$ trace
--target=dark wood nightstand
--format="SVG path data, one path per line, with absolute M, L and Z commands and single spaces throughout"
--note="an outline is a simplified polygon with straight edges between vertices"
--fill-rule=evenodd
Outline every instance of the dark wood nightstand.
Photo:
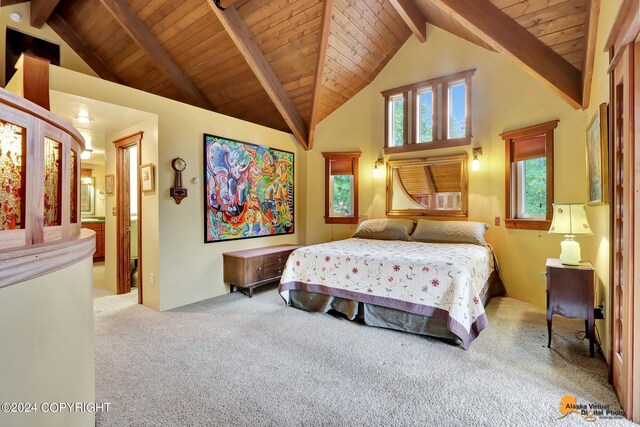
M 590 262 L 583 261 L 577 266 L 562 265 L 559 259 L 549 258 L 546 263 L 547 277 L 547 323 L 549 336 L 548 345 L 549 349 L 551 344 L 552 316 L 556 314 L 570 318 L 576 318 L 585 319 L 586 332 L 589 338 L 590 357 L 594 357 L 594 297 L 595 271 Z
M 272 283 L 279 280 L 282 274 L 290 253 L 301 246 L 295 245 L 279 245 L 267 247 L 223 253 L 224 281 L 230 283 L 230 292 L 232 293 L 237 289 L 242 291 L 252 298 L 254 287 L 260 286 L 264 284 Z

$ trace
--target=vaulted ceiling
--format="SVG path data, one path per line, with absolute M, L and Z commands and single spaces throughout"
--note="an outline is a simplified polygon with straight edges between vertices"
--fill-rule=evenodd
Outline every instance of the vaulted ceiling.
M 371 82 L 411 35 L 426 43 L 426 25 L 434 25 L 483 47 L 507 55 L 548 86 L 575 108 L 587 106 L 600 0 L 218 0 L 220 8 L 210 0 L 31 0 L 31 25 L 40 27 L 46 22 L 103 78 L 142 90 L 290 133 L 307 149 L 313 144 L 314 126 Z

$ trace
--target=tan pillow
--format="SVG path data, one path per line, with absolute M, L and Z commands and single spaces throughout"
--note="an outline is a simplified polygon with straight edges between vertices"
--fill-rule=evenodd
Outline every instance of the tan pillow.
M 353 237 L 369 239 L 388 240 L 399 240 L 406 241 L 414 227 L 414 220 L 398 219 L 374 219 L 364 221 L 360 224 L 356 232 Z
M 485 240 L 485 235 L 488 225 L 484 223 L 465 221 L 446 221 L 424 220 L 419 220 L 415 230 L 408 241 L 432 242 L 437 243 L 467 243 L 485 246 L 487 244 Z

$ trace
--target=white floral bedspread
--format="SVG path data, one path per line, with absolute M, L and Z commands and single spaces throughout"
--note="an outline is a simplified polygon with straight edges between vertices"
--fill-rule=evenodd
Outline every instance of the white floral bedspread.
M 397 309 L 447 320 L 449 330 L 461 338 L 465 347 L 488 325 L 481 297 L 483 289 L 493 270 L 493 254 L 489 248 L 470 244 L 445 244 L 379 240 L 353 238 L 300 248 L 290 255 L 281 279 L 280 292 L 285 301 L 289 304 L 289 290 L 297 289 L 326 294 Z

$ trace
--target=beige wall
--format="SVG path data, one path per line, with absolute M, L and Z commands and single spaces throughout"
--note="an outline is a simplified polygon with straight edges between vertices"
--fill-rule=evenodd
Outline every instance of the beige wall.
M 301 176 L 306 172 L 298 165 L 299 151 L 292 135 L 208 111 L 57 67 L 51 67 L 51 89 L 86 97 L 151 113 L 157 115 L 157 153 L 154 161 L 153 148 L 147 145 L 147 132 L 143 144 L 143 163 L 152 162 L 156 164 L 156 180 L 157 188 L 154 196 L 144 196 L 143 214 L 145 223 L 143 233 L 143 248 L 153 247 L 159 251 L 156 268 L 149 267 L 147 253 L 143 250 L 145 303 L 157 309 L 165 310 L 216 296 L 228 292 L 228 287 L 223 283 L 222 264 L 222 252 L 279 244 L 298 243 L 298 234 L 208 244 L 204 244 L 203 158 L 203 133 L 209 133 L 295 152 L 296 172 L 295 188 L 300 189 Z M 173 184 L 174 176 L 170 163 L 178 155 L 187 162 L 187 168 L 183 175 L 183 182 L 190 195 L 178 206 L 169 195 L 169 189 Z M 147 215 L 154 207 L 147 208 L 147 197 L 157 198 L 158 223 L 147 222 Z M 159 299 L 151 303 L 147 301 L 147 291 L 150 287 L 149 273 L 155 273 L 155 285 L 158 289 Z M 296 191 L 296 217 L 298 217 L 301 191 Z M 111 202 L 107 197 L 106 206 L 106 217 L 110 218 Z M 109 155 L 107 151 L 107 165 L 105 173 L 111 173 Z M 113 250 L 108 246 L 111 238 L 107 238 L 107 258 Z M 304 223 L 296 221 L 296 234 Z M 196 184 L 192 182 L 192 177 L 200 177 L 200 182 Z M 113 233 L 107 222 L 107 233 Z M 113 281 L 110 277 L 107 269 L 107 282 Z M 147 232 L 147 225 L 154 228 Z
M 0 289 L 0 336 L 2 340 L 0 347 L 0 402 L 35 402 L 39 403 L 82 402 L 95 402 L 95 378 L 92 279 L 92 258 L 88 257 L 74 265 L 46 275 Z M 39 410 L 35 413 L 25 414 L 0 412 L 0 426 L 85 426 L 94 425 L 94 413 L 45 413 Z
M 306 194 L 323 194 L 323 151 L 348 151 L 361 148 L 363 152 L 360 165 L 360 214 L 382 218 L 385 214 L 385 177 L 371 179 L 371 172 L 375 158 L 383 154 L 384 105 L 381 91 L 427 79 L 473 68 L 477 70 L 473 79 L 473 146 L 482 146 L 481 170 L 469 174 L 470 206 L 468 219 L 491 224 L 487 238 L 495 248 L 508 294 L 513 297 L 530 302 L 541 308 L 545 306 L 545 283 L 540 281 L 540 272 L 544 272 L 546 257 L 559 257 L 561 236 L 549 235 L 545 232 L 506 229 L 504 225 L 494 226 L 494 217 L 504 217 L 505 205 L 504 184 L 504 143 L 499 135 L 503 132 L 556 119 L 561 120 L 555 132 L 555 200 L 559 202 L 586 202 L 585 131 L 591 113 L 573 109 L 550 90 L 504 56 L 481 48 L 432 26 L 428 26 L 428 42 L 422 45 L 412 36 L 372 83 L 318 125 L 313 153 L 308 154 Z M 600 295 L 608 276 L 607 250 L 608 208 L 604 207 L 588 207 L 588 215 L 594 231 L 594 236 L 578 237 L 584 259 L 594 260 L 598 269 Z M 307 244 L 346 237 L 352 233 L 353 226 L 323 224 L 324 197 L 309 197 L 306 207 Z M 471 155 L 471 147 L 462 147 L 418 152 L 391 158 L 422 157 L 466 152 Z M 606 76 L 599 69 L 593 85 L 605 89 L 593 104 L 606 100 Z
M 60 55 L 61 67 L 94 76 L 98 75 L 45 23 L 41 30 L 30 26 L 30 2 L 26 2 L 15 5 L 0 7 L 0 61 L 3 65 L 0 68 L 0 84 L 4 87 L 6 83 L 4 73 L 5 75 L 4 62 L 5 57 L 6 35 L 6 27 L 8 27 L 44 40 L 60 45 Z M 23 16 L 21 22 L 17 23 L 13 21 L 9 18 L 9 14 L 13 11 L 18 12 Z

